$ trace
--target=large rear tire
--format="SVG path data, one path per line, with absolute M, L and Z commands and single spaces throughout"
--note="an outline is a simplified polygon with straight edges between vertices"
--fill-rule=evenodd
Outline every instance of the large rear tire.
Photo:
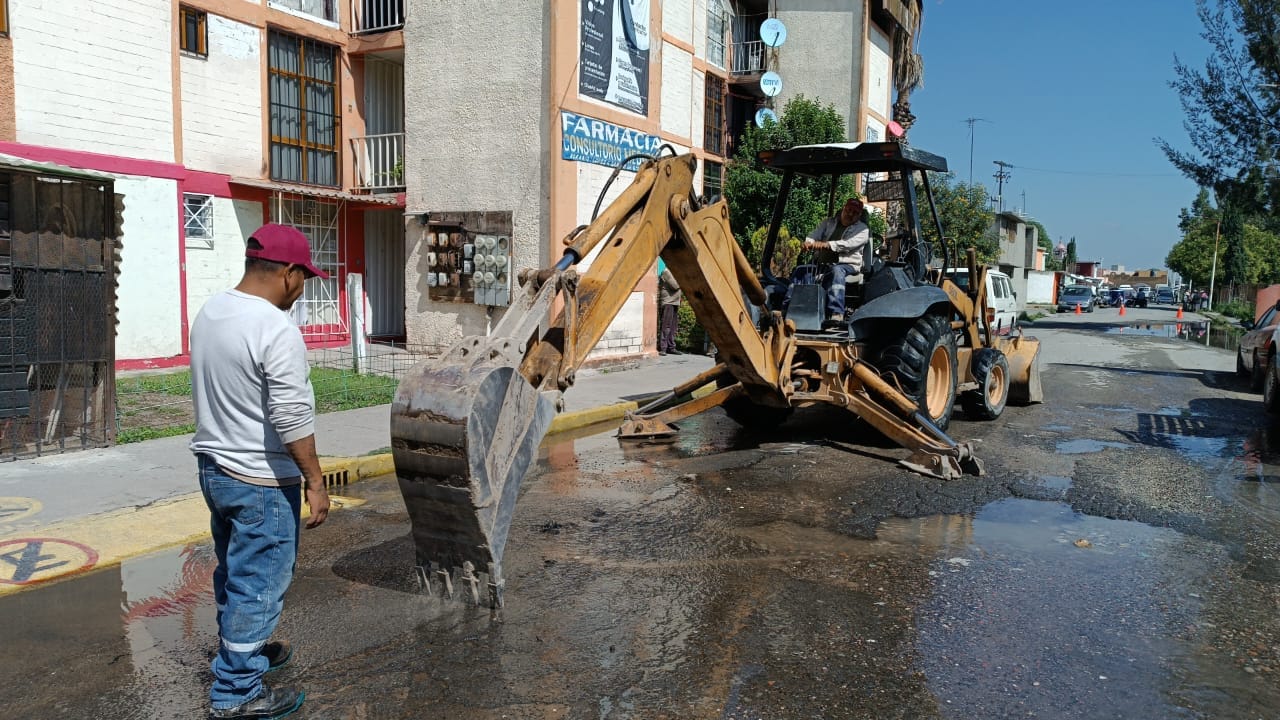
M 877 367 L 892 376 L 906 395 L 914 400 L 924 416 L 931 420 L 939 429 L 946 430 L 954 411 L 957 381 L 956 341 L 947 319 L 937 315 L 926 315 L 915 321 L 903 336 L 887 344 L 879 353 Z
M 1007 402 L 1009 390 L 1009 370 L 1008 361 L 1003 352 L 993 348 L 982 348 L 973 353 L 972 373 L 979 387 L 961 394 L 961 403 L 966 415 L 970 418 L 984 420 L 994 420 L 1002 414 Z

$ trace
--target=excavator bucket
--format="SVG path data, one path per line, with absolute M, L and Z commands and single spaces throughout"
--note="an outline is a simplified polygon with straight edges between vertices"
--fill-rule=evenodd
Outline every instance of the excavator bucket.
M 437 360 L 429 360 L 419 365 L 401 381 L 393 403 L 391 422 L 392 449 L 399 484 L 411 522 L 416 551 L 418 578 L 425 591 L 452 596 L 457 583 L 480 605 L 480 573 L 488 573 L 488 596 L 493 607 L 501 604 L 503 552 L 520 484 L 555 413 L 554 403 L 536 390 L 512 365 L 502 362 L 460 363 L 456 352 Z
M 1040 352 L 1040 344 L 1038 339 L 1023 335 L 1019 332 L 1016 336 L 998 338 L 995 346 L 1005 354 L 1008 363 L 1010 374 L 1010 384 L 1008 396 L 1008 403 L 1019 405 L 1043 402 L 1044 398 L 1041 384 L 1039 356 Z

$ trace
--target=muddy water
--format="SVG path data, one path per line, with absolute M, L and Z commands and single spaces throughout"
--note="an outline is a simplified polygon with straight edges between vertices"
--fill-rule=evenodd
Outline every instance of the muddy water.
M 752 435 L 715 413 L 686 422 L 678 440 L 633 446 L 599 435 L 550 444 L 524 486 L 508 550 L 507 606 L 498 615 L 417 594 L 403 508 L 393 482 L 373 481 L 352 486 L 368 504 L 334 514 L 321 530 L 304 533 L 302 557 L 280 630 L 297 648 L 297 660 L 277 680 L 303 683 L 309 695 L 302 718 L 988 718 L 1274 718 L 1278 698 L 1276 527 L 1280 514 L 1280 434 L 1241 430 L 1252 401 L 1171 374 L 1052 369 L 1046 378 L 1051 404 L 1010 411 L 1002 423 L 955 423 L 954 435 L 978 439 L 990 474 L 943 484 L 911 475 L 892 464 L 902 453 L 840 414 L 802 413 L 774 434 Z M 197 544 L 130 561 L 120 568 L 0 599 L 5 628 L 0 671 L 9 681 L 7 710 L 15 716 L 137 718 L 201 717 L 208 684 L 207 655 L 217 642 L 207 578 L 212 565 L 208 545 Z

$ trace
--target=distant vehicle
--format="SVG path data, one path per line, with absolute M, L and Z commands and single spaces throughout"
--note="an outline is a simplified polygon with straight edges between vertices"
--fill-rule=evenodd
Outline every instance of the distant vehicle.
M 1173 290 L 1167 286 L 1157 288 L 1154 302 L 1157 304 L 1176 304 L 1176 297 Z
M 1135 288 L 1130 304 L 1135 307 L 1142 308 L 1147 308 L 1149 303 L 1149 286 L 1142 285 Z
M 1077 307 L 1083 312 L 1094 312 L 1094 297 L 1092 289 L 1087 286 L 1073 285 L 1067 287 L 1060 293 L 1057 305 L 1057 312 L 1074 312 Z

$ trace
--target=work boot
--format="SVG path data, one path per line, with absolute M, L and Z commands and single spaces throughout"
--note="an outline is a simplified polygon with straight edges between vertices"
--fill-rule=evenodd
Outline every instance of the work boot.
M 260 695 L 253 699 L 233 708 L 211 710 L 210 717 L 218 720 L 261 719 L 274 720 L 289 715 L 302 706 L 306 693 L 292 687 L 271 688 L 264 684 Z
M 271 672 L 280 669 L 289 663 L 292 655 L 292 649 L 291 644 L 287 641 L 274 641 L 266 643 L 261 650 L 261 654 L 269 660 L 269 666 L 266 672 Z

